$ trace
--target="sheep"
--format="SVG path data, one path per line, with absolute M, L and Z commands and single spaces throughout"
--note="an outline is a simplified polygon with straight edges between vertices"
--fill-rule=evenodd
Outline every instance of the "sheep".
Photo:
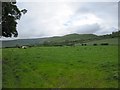
M 27 46 L 23 46 L 20 48 L 27 49 Z

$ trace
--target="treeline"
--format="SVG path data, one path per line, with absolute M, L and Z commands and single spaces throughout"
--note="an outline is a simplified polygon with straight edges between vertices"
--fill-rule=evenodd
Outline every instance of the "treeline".
M 117 32 L 112 32 L 112 34 L 103 35 L 98 38 L 102 39 L 113 38 L 115 38 L 120 37 L 120 31 L 115 31 Z

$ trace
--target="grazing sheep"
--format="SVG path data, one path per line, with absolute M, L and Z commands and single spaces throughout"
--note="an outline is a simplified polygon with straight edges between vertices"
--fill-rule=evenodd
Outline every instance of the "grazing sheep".
M 27 49 L 27 46 L 23 46 L 20 48 Z

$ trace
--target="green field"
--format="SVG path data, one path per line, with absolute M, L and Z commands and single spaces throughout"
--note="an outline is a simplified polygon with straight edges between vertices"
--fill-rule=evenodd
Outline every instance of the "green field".
M 118 45 L 119 43 L 118 42 L 118 38 L 111 38 L 107 39 L 98 40 L 87 42 L 88 45 L 92 45 L 96 43 L 96 44 L 100 45 L 102 43 L 108 43 L 110 45 Z
M 3 87 L 12 88 L 117 88 L 118 86 L 118 47 L 116 46 L 77 46 L 75 47 L 34 47 L 25 49 L 13 48 L 4 48 L 3 51 L 3 57 L 2 55 L 3 61 Z

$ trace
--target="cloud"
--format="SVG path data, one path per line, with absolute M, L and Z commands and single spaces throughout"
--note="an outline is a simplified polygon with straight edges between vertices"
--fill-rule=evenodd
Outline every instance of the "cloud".
M 25 6 L 27 7 L 24 7 L 29 9 L 28 11 L 26 15 L 22 17 L 20 21 L 19 20 L 18 30 L 20 34 L 19 36 L 26 37 L 27 37 L 29 33 L 30 33 L 29 37 L 32 33 L 36 38 L 36 36 L 40 37 L 45 36 L 49 36 L 58 35 L 62 34 L 66 32 L 64 29 L 64 25 L 63 27 L 64 22 L 69 19 L 70 15 L 74 14 L 73 13 L 72 10 L 67 4 L 63 3 L 62 4 L 60 3 L 26 3 Z M 32 8 L 30 9 L 28 8 Z M 21 4 L 22 6 L 22 3 Z
M 24 15 L 23 15 L 20 21 L 18 21 L 18 27 L 17 27 L 19 34 L 19 38 L 28 38 L 45 37 L 69 34 L 72 33 L 90 33 L 101 34 L 112 33 L 110 32 L 114 30 L 112 27 L 116 27 L 117 29 L 118 12 L 117 14 L 118 7 L 116 2 L 93 2 L 33 2 L 35 3 L 28 2 L 20 3 L 20 2 L 16 5 L 18 5 L 20 9 L 25 8 L 29 11 Z
M 99 25 L 97 24 L 94 24 L 90 25 L 84 25 L 80 27 L 76 30 L 78 32 L 76 33 L 81 33 L 86 34 L 95 33 L 95 32 L 100 30 L 101 29 Z
M 118 31 L 118 29 L 113 27 L 104 27 L 106 28 L 101 28 L 101 30 L 96 31 L 95 34 L 99 35 L 103 35 L 103 33 L 106 34 L 111 34 L 113 32 Z
M 87 34 L 95 33 L 95 32 L 100 30 L 101 29 L 100 25 L 96 23 L 97 24 L 90 24 L 92 25 L 88 24 L 87 24 L 75 27 L 69 28 L 69 29 L 71 32 L 72 33 Z
M 117 22 L 118 18 L 118 3 L 116 2 L 94 2 L 90 3 L 88 2 L 86 3 L 74 3 L 73 7 L 76 8 L 78 8 L 76 12 L 76 14 L 80 14 L 78 15 L 83 14 L 81 15 L 85 14 L 89 14 L 89 13 L 94 15 L 99 18 L 103 20 L 101 23 L 102 24 L 109 25 L 107 26 L 114 25 L 115 27 L 119 25 L 117 25 L 118 20 Z

